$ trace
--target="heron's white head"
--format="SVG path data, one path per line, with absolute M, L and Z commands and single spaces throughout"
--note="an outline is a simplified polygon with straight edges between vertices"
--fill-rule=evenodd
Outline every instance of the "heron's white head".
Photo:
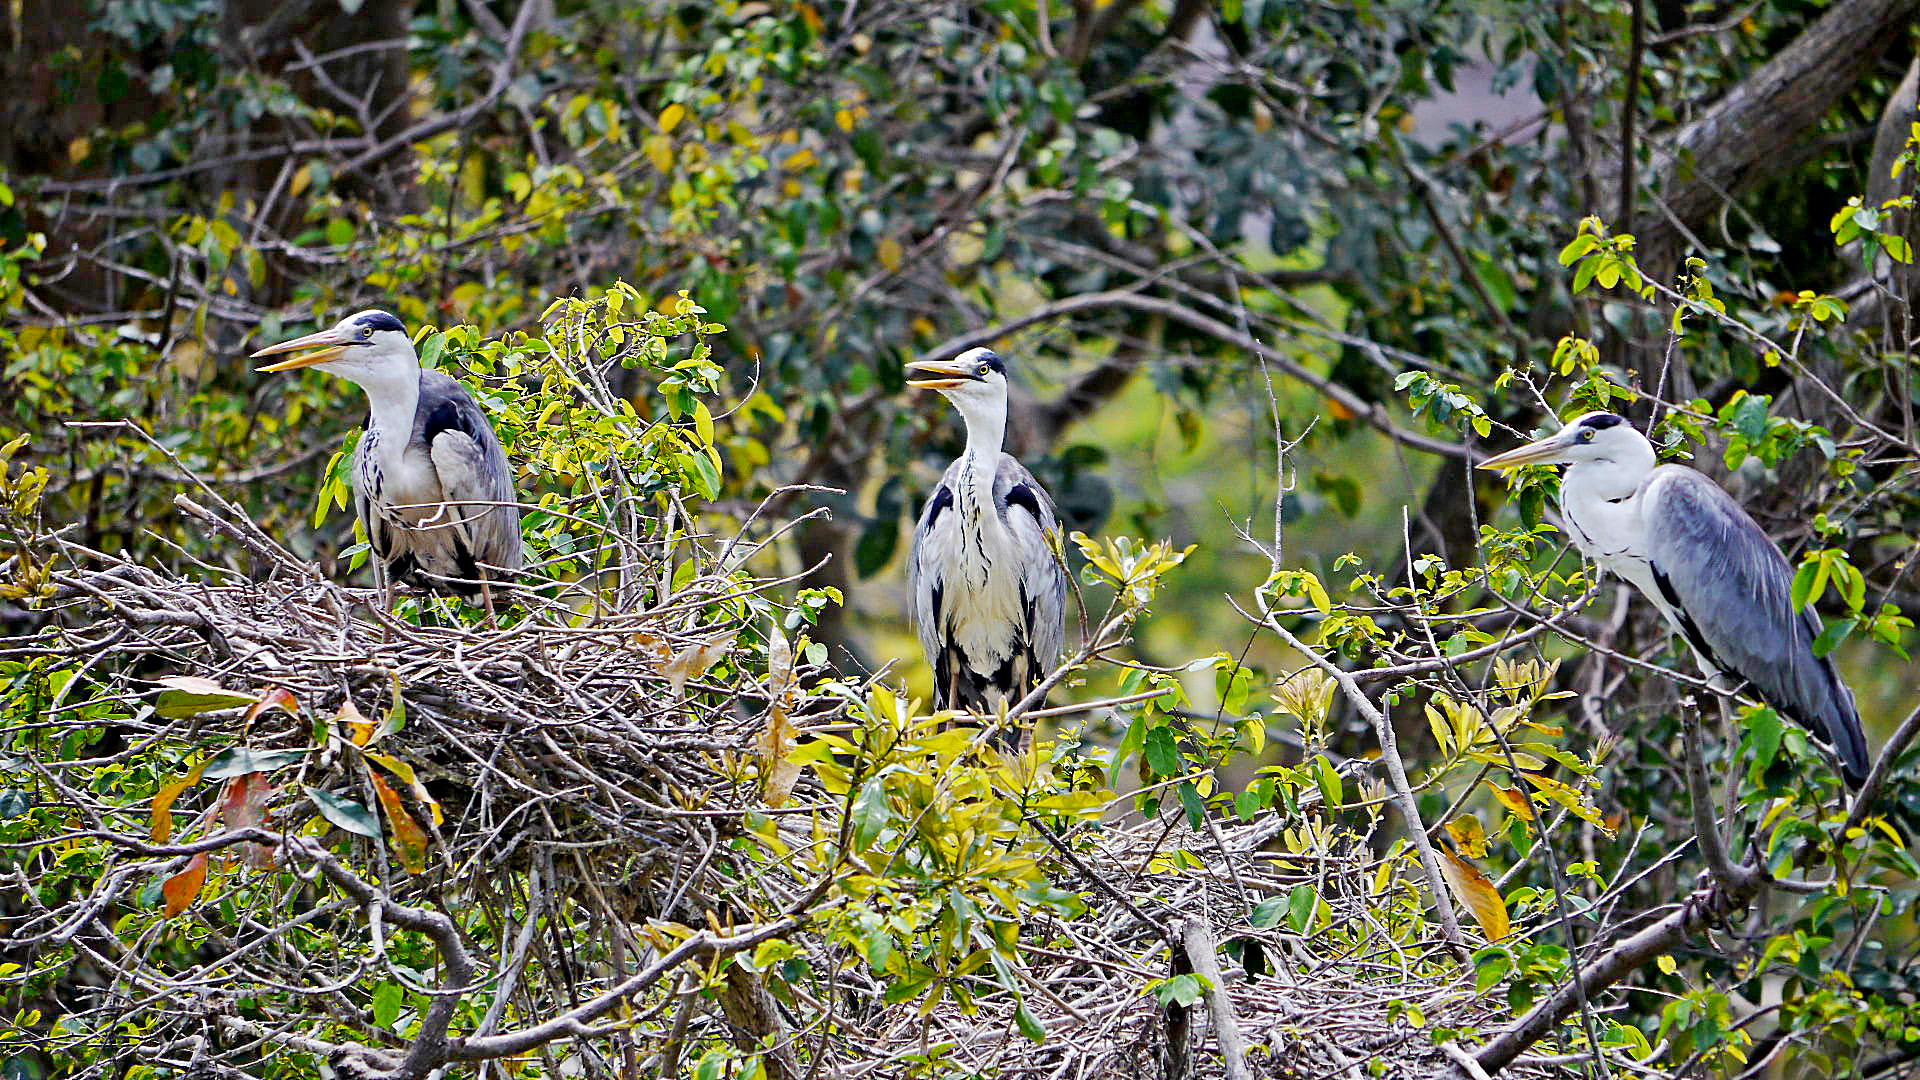
M 1654 465 L 1656 456 L 1650 441 L 1622 417 L 1608 412 L 1589 412 L 1573 420 L 1555 434 L 1483 461 L 1478 466 L 1483 469 L 1504 470 L 1530 464 L 1553 464 L 1614 466 L 1624 473 L 1643 473 Z
M 996 447 L 1003 436 L 1008 406 L 1008 385 L 1004 363 L 991 349 L 981 347 L 970 350 L 949 361 L 917 361 L 907 365 L 907 370 L 913 374 L 907 385 L 939 391 L 961 412 L 966 421 L 971 435 L 990 436 Z
M 410 384 L 417 386 L 420 368 L 418 357 L 403 324 L 394 316 L 382 310 L 366 310 L 348 316 L 331 328 L 264 348 L 253 354 L 253 358 L 313 350 L 257 369 L 261 372 L 277 372 L 313 367 L 354 382 L 374 394 L 388 387 L 403 388 Z

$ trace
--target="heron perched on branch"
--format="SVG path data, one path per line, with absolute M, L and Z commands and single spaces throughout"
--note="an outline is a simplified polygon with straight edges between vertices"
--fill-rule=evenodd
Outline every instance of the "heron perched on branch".
M 912 615 L 927 660 L 934 672 L 934 707 L 990 714 L 1023 698 L 1057 662 L 1064 637 L 1065 572 L 1058 556 L 1059 526 L 1051 497 L 1026 468 L 1002 450 L 1008 411 L 1008 385 L 1003 360 L 987 348 L 975 348 L 950 361 L 911 363 L 909 385 L 939 391 L 960 411 L 967 428 L 967 448 L 947 469 L 926 503 L 915 530 L 907 563 Z
M 350 315 L 330 329 L 267 347 L 253 354 L 257 358 L 295 352 L 302 355 L 257 369 L 267 373 L 314 367 L 358 384 L 367 394 L 371 416 L 353 457 L 351 480 L 355 509 L 375 555 L 376 577 L 385 595 L 395 579 L 492 603 L 489 583 L 512 575 L 522 567 L 522 549 L 516 491 L 508 462 L 485 415 L 459 383 L 441 373 L 423 369 L 402 322 L 385 311 L 369 310 Z
M 1868 764 L 1867 746 L 1853 699 L 1827 658 L 1812 649 L 1820 628 L 1814 616 L 1791 605 L 1793 569 L 1783 554 L 1752 517 L 1712 480 L 1685 465 L 1659 465 L 1650 440 L 1617 414 L 1593 412 L 1578 417 L 1555 434 L 1482 462 L 1480 468 L 1502 470 L 1528 464 L 1567 464 L 1561 488 L 1561 515 L 1577 547 L 1595 563 L 1634 584 L 1691 645 L 1705 673 L 1743 679 L 1759 697 L 1826 742 L 1836 754 L 1843 778 L 1854 788 L 1864 782 Z

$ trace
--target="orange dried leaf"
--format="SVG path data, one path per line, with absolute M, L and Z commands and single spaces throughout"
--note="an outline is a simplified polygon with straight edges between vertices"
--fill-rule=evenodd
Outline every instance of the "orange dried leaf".
M 390 755 L 372 752 L 366 752 L 365 757 L 383 766 L 408 785 L 411 792 L 417 800 L 431 811 L 436 826 L 444 824 L 444 816 L 439 804 L 432 797 L 418 779 L 414 769 L 408 763 Z
M 335 724 L 345 726 L 353 745 L 363 747 L 369 745 L 376 733 L 378 725 L 366 718 L 350 700 L 345 700 L 342 704 L 334 719 Z
M 268 781 L 268 774 L 255 771 L 228 780 L 218 805 L 220 818 L 232 829 L 250 828 L 262 824 L 266 817 L 265 808 L 277 790 Z M 250 842 L 242 845 L 242 854 L 248 865 L 261 869 L 271 868 L 274 860 L 274 850 L 266 845 Z
M 369 776 L 386 816 L 395 850 L 404 868 L 411 874 L 423 874 L 427 867 L 427 836 L 417 821 L 406 809 L 399 795 L 379 774 L 369 771 Z
M 199 781 L 205 761 L 194 764 L 185 778 L 163 785 L 156 793 L 152 801 L 150 817 L 150 837 L 153 842 L 159 844 L 167 843 L 171 837 L 172 821 L 171 808 L 182 792 Z
M 1475 865 L 1455 854 L 1449 845 L 1443 843 L 1438 847 L 1442 874 L 1458 901 L 1471 912 L 1487 940 L 1496 941 L 1506 936 L 1510 929 L 1509 915 L 1504 900 L 1495 886 Z
M 165 902 L 164 913 L 170 917 L 185 911 L 199 895 L 207 877 L 208 855 L 204 852 L 192 856 L 183 870 L 165 880 L 162 885 L 162 891 Z

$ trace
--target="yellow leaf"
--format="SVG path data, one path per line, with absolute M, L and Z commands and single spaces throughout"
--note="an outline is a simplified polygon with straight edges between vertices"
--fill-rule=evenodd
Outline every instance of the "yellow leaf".
M 385 813 L 396 853 L 405 869 L 412 874 L 423 874 L 427 867 L 426 856 L 427 838 L 423 829 L 406 809 L 399 795 L 379 774 L 369 771 L 368 774 Z
M 1464 814 L 1445 824 L 1445 830 L 1466 857 L 1470 859 L 1484 858 L 1487 850 L 1487 839 L 1480 821 L 1475 815 Z
M 311 183 L 312 175 L 312 167 L 310 162 L 296 171 L 289 183 L 289 198 L 297 199 L 304 192 Z
M 901 244 L 895 238 L 888 236 L 881 239 L 877 246 L 877 256 L 882 266 L 889 271 L 894 271 L 898 270 L 903 260 L 904 252 Z
M 164 910 L 167 917 L 175 916 L 186 910 L 198 896 L 202 889 L 207 875 L 208 855 L 204 852 L 192 856 L 183 870 L 165 880 L 161 886 L 165 904 Z
M 1496 941 L 1506 936 L 1510 929 L 1509 915 L 1504 900 L 1495 886 L 1476 866 L 1455 854 L 1450 845 L 1444 843 L 1439 846 L 1442 873 L 1455 897 L 1471 912 L 1488 941 Z
M 1512 789 L 1489 783 L 1489 787 L 1496 799 L 1513 814 L 1525 821 L 1534 821 L 1534 812 L 1531 802 L 1526 793 L 1518 789 Z
M 675 102 L 662 111 L 658 119 L 661 130 L 665 133 L 671 133 L 682 121 L 686 115 L 686 110 L 684 106 Z
M 664 135 L 656 135 L 647 137 L 644 144 L 644 150 L 650 161 L 660 173 L 670 173 L 674 165 L 674 153 L 672 141 Z
M 841 108 L 836 111 L 834 118 L 837 126 L 844 132 L 851 133 L 855 125 L 855 117 L 849 109 Z
M 797 172 L 805 170 L 813 166 L 816 162 L 816 156 L 811 148 L 804 148 L 792 154 L 786 159 L 785 166 L 789 171 Z
M 70 160 L 73 164 L 78 164 L 88 158 L 91 152 L 91 146 L 90 139 L 86 137 L 76 137 L 70 141 L 68 149 Z

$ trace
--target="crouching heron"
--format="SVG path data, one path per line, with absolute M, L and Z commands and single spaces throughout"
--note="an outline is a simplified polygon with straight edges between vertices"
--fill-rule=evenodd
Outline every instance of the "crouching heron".
M 1561 515 L 1577 547 L 1594 563 L 1634 584 L 1692 647 L 1704 672 L 1744 680 L 1755 694 L 1831 746 L 1844 779 L 1856 789 L 1866 779 L 1868 752 L 1853 698 L 1828 659 L 1812 651 L 1820 628 L 1811 614 L 1792 607 L 1793 567 L 1754 519 L 1712 480 L 1685 465 L 1659 465 L 1651 442 L 1619 415 L 1594 411 L 1578 417 L 1555 434 L 1482 462 L 1480 468 L 1502 470 L 1535 463 L 1568 464 L 1561 486 Z
M 257 369 L 267 373 L 314 367 L 358 384 L 366 393 L 371 415 L 352 462 L 351 482 L 356 513 L 371 544 L 380 588 L 389 601 L 394 579 L 471 599 L 477 595 L 492 610 L 490 583 L 514 575 L 523 565 L 516 491 L 508 462 L 486 417 L 464 389 L 445 374 L 423 369 L 402 322 L 384 311 L 370 310 L 350 315 L 330 329 L 260 349 L 254 358 L 290 353 L 301 354 Z
M 967 430 L 967 449 L 948 467 L 924 507 L 913 536 L 907 565 L 912 615 L 926 659 L 934 672 L 934 707 L 991 715 L 1023 698 L 1057 662 L 1064 637 L 1065 572 L 1057 556 L 1059 527 L 1051 497 L 1026 468 L 1002 449 L 1008 410 L 1008 385 L 1003 360 L 987 348 L 975 348 L 950 361 L 909 363 L 909 385 L 940 391 L 962 414 Z

